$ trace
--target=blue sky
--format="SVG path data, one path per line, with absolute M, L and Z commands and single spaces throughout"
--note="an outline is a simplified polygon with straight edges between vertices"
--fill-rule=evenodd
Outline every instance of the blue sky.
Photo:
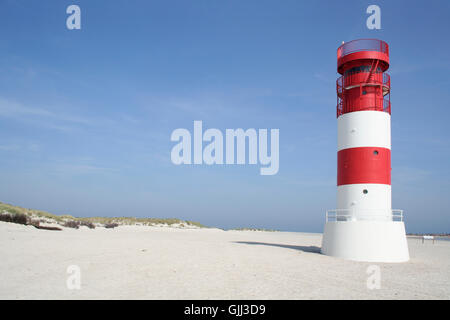
M 336 50 L 341 42 L 359 38 L 380 38 L 390 44 L 392 88 L 392 169 L 393 207 L 405 210 L 407 232 L 450 232 L 450 102 L 450 3 L 446 1 L 198 1 L 123 1 L 76 0 L 40 1 L 1 0 L 0 6 L 0 201 L 74 216 L 128 216 L 177 217 L 225 228 L 250 226 L 295 231 L 322 232 L 325 210 L 335 208 L 336 178 Z M 280 128 L 280 170 L 276 176 L 260 176 L 259 165 L 231 166 L 174 166 L 170 160 L 170 133 L 177 128 L 192 129 L 194 120 L 202 120 L 204 128 Z M 379 4 L 382 14 L 381 30 L 367 30 L 365 9 L 371 4 Z M 65 9 L 72 4 L 81 6 L 82 30 L 67 30 Z

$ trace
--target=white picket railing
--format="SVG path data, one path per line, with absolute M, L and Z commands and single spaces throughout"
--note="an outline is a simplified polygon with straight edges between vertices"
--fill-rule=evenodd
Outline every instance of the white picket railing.
M 390 210 L 388 209 L 335 209 L 331 210 L 326 210 L 326 222 L 333 221 L 403 221 L 403 210 L 395 209 Z

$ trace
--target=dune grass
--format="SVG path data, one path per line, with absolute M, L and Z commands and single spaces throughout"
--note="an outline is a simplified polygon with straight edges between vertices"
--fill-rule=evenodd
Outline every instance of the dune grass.
M 70 227 L 77 228 L 80 226 L 86 226 L 92 229 L 95 228 L 95 224 L 106 225 L 116 224 L 121 225 L 142 225 L 146 226 L 163 225 L 172 225 L 177 224 L 185 226 L 193 226 L 201 228 L 207 228 L 207 227 L 197 222 L 183 220 L 175 218 L 147 218 L 125 217 L 74 217 L 70 215 L 57 215 L 39 210 L 24 208 L 0 202 L 0 214 L 18 215 L 23 214 L 29 217 L 41 218 L 43 219 L 54 220 L 56 223 Z

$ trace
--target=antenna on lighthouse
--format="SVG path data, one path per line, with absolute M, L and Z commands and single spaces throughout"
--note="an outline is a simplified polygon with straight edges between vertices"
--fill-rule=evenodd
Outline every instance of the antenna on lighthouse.
M 337 120 L 338 132 L 337 175 L 337 209 L 327 211 L 321 251 L 324 254 L 353 260 L 375 262 L 401 262 L 409 260 L 409 256 L 402 210 L 391 210 L 391 129 L 390 76 L 385 72 L 389 67 L 389 47 L 386 42 L 375 39 L 360 39 L 341 44 L 337 52 L 337 69 L 341 76 L 337 80 Z

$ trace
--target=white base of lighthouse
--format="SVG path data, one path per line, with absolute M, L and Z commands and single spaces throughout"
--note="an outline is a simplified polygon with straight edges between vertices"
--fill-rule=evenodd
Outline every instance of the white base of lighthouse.
M 409 254 L 405 230 L 405 224 L 401 221 L 330 221 L 325 224 L 323 236 L 321 253 L 327 255 L 352 260 L 370 262 L 405 262 L 409 260 Z

